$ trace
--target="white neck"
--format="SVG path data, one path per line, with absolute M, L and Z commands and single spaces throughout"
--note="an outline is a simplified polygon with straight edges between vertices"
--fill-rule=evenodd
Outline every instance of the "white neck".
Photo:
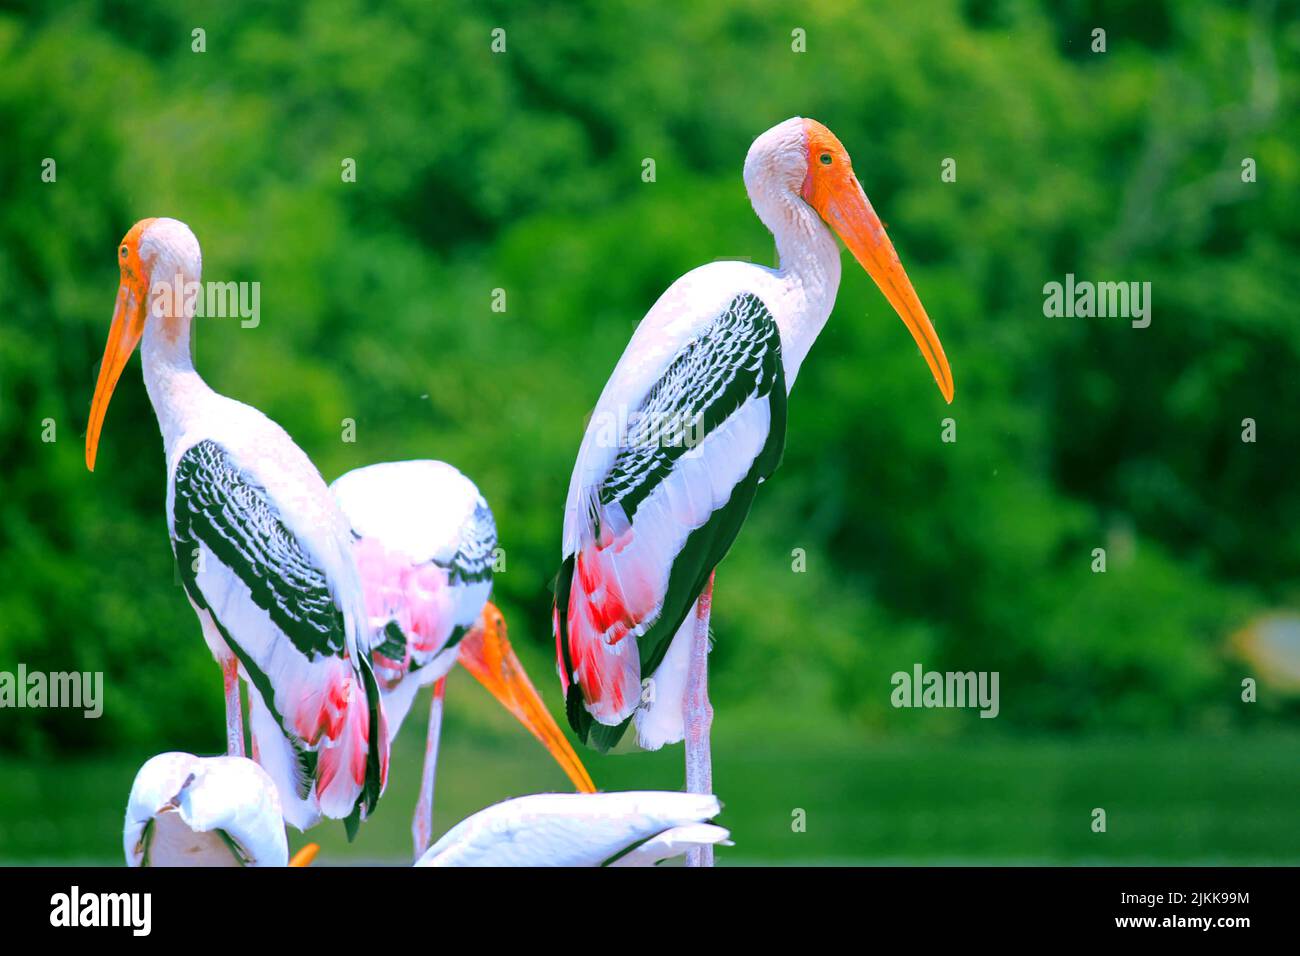
M 141 349 L 145 385 L 156 414 L 168 454 L 201 409 L 202 405 L 215 394 L 200 377 L 194 368 L 190 352 L 190 340 L 193 315 L 193 300 L 183 294 L 171 295 L 171 301 L 157 315 L 153 314 L 154 298 L 150 295 L 150 313 L 146 322 Z M 170 270 L 173 289 L 177 274 L 186 282 L 198 282 L 198 277 L 185 275 L 182 270 Z
M 791 387 L 802 363 L 816 338 L 826 323 L 833 307 L 841 275 L 840 252 L 834 236 L 816 212 L 805 201 L 786 190 L 773 190 L 764 195 L 751 197 L 757 214 L 775 237 L 778 255 L 777 277 L 785 287 L 784 300 L 774 314 L 781 336 L 787 388 Z

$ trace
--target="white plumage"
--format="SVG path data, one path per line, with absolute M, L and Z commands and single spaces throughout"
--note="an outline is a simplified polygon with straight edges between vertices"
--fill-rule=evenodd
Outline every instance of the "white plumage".
M 439 461 L 417 460 L 376 464 L 351 471 L 337 479 L 330 488 L 351 525 L 356 559 L 362 579 L 371 632 L 377 635 L 373 656 L 391 736 L 395 737 L 421 687 L 433 684 L 421 790 L 411 828 L 417 857 L 427 848 L 432 835 L 432 809 L 446 675 L 459 660 L 549 751 L 581 791 L 594 791 L 594 784 L 537 693 L 507 640 L 504 616 L 489 602 L 497 543 L 495 523 L 487 503 L 473 483 L 452 466 Z
M 201 283 L 202 259 L 197 239 L 183 222 L 162 218 L 141 220 L 125 236 L 118 251 L 121 276 L 115 312 L 95 392 L 87 435 L 86 462 L 93 471 L 101 428 L 115 386 L 137 344 L 141 344 L 144 380 L 162 434 L 167 465 L 167 521 L 184 590 L 201 621 L 203 636 L 226 678 L 227 750 L 241 756 L 244 748 L 238 677 L 248 682 L 253 716 L 253 746 L 276 781 L 286 819 L 303 829 L 322 816 L 356 819 L 375 805 L 386 773 L 387 743 L 379 701 L 370 693 L 369 644 L 361 582 L 353 559 L 349 529 L 315 467 L 282 429 L 256 409 L 215 393 L 196 372 L 189 352 L 195 299 L 185 291 Z
M 478 507 L 487 508 L 487 503 L 473 482 L 452 465 L 437 460 L 410 460 L 375 464 L 354 469 L 336 479 L 329 487 L 357 536 L 382 538 L 390 549 L 402 552 L 414 560 L 449 564 L 460 546 L 463 530 Z
M 128 800 L 123 837 L 125 857 L 129 866 L 285 866 L 289 860 L 280 803 L 273 780 L 256 764 L 245 758 L 228 756 L 200 758 L 188 753 L 168 752 L 149 759 L 136 775 Z
M 362 564 L 367 593 L 389 587 L 394 600 L 409 606 L 434 598 L 427 588 L 403 588 L 398 581 L 412 569 L 433 565 L 450 570 L 457 555 L 474 544 L 467 540 L 476 514 L 486 514 L 490 523 L 490 509 L 474 483 L 451 465 L 436 460 L 413 460 L 375 464 L 348 471 L 328 486 L 356 538 L 372 542 L 382 550 L 382 560 Z M 458 660 L 453 650 L 443 651 L 456 628 L 468 629 L 476 624 L 492 592 L 491 573 L 482 581 L 467 581 L 448 574 L 441 583 L 437 613 L 424 616 L 435 632 L 423 635 L 432 650 L 412 657 L 418 668 L 404 671 L 382 684 L 390 741 L 396 737 L 418 690 L 447 675 Z M 391 607 L 369 609 L 368 630 L 375 634 L 391 619 Z M 489 546 L 495 547 L 494 532 Z
M 191 555 L 178 554 L 178 560 L 192 559 L 196 583 L 209 608 L 194 607 L 210 649 L 219 661 L 232 653 L 213 622 L 214 616 L 267 677 L 274 692 L 276 712 L 291 720 L 302 714 L 341 709 L 326 698 L 333 690 L 341 700 L 351 692 L 356 702 L 347 707 L 359 716 L 366 694 L 357 667 L 360 654 L 369 654 L 370 632 L 366 622 L 361 581 L 351 555 L 348 529 L 315 466 L 279 426 L 256 409 L 209 391 L 193 404 L 184 431 L 167 442 L 168 462 L 167 525 L 175 538 L 174 524 L 177 466 L 182 456 L 199 441 L 215 441 L 239 464 L 246 480 L 263 488 L 306 555 L 323 571 L 333 596 L 343 610 L 347 656 L 305 656 L 253 597 L 245 580 L 201 542 Z M 308 782 L 306 795 L 300 795 L 294 746 L 271 715 L 258 687 L 249 681 L 250 728 L 256 752 L 279 786 L 287 820 L 302 831 L 316 824 L 322 815 L 341 819 L 351 812 L 362 787 L 356 780 L 322 794 Z M 364 753 L 367 747 L 354 718 L 326 747 Z M 247 666 L 241 663 L 240 673 L 248 683 Z
M 635 791 L 591 794 L 538 794 L 507 800 L 477 813 L 453 827 L 417 861 L 417 866 L 557 867 L 646 866 L 680 855 L 693 847 L 723 843 L 730 837 L 727 830 L 709 822 L 722 811 L 716 796 L 673 792 Z
M 780 263 L 775 269 L 739 262 L 715 262 L 690 271 L 672 284 L 642 319 L 602 392 L 578 453 L 568 492 L 553 618 L 559 672 L 571 725 L 584 741 L 604 751 L 616 745 L 634 716 L 641 746 L 651 749 L 685 739 L 688 791 L 706 793 L 712 789 L 708 739 L 713 715 L 707 692 L 708 631 L 715 567 L 728 553 L 761 483 L 775 471 L 784 450 L 787 394 L 834 304 L 842 272 L 836 233 L 875 281 L 918 344 L 945 399 L 953 400 L 952 375 L 937 336 L 838 138 L 818 122 L 796 116 L 764 132 L 750 147 L 744 165 L 744 183 L 755 212 L 774 237 Z M 703 443 L 686 454 L 670 442 L 650 451 L 610 430 L 607 423 L 671 411 L 691 415 L 705 430 Z M 712 852 L 707 846 L 691 859 L 708 865 Z
M 745 262 L 720 260 L 694 269 L 674 281 L 642 319 L 604 387 L 579 450 L 566 501 L 562 547 L 565 559 L 580 552 L 593 541 L 588 506 L 626 445 L 608 440 L 600 424 L 639 409 L 690 345 L 707 336 L 738 297 L 751 296 L 769 310 L 779 332 L 785 390 L 791 387 L 810 347 L 830 315 L 841 274 L 839 251 L 832 234 L 797 194 L 808 166 L 804 121 L 796 118 L 776 126 L 755 141 L 745 165 L 745 183 L 756 212 L 776 237 L 782 265 L 776 269 Z M 660 486 L 624 522 L 636 526 L 630 545 L 620 544 L 606 576 L 617 581 L 620 592 L 643 596 L 642 604 L 627 607 L 627 617 L 638 622 L 630 637 L 636 638 L 658 620 L 673 566 L 690 533 L 703 526 L 728 500 L 763 449 L 771 428 L 770 399 L 755 394 L 677 462 Z M 696 614 L 694 605 L 674 633 L 666 658 L 654 674 L 641 674 L 635 640 L 606 638 L 604 655 L 592 654 L 588 667 L 601 672 L 566 675 L 588 691 L 586 707 L 596 721 L 613 726 L 635 713 L 639 745 L 650 750 L 683 740 L 686 667 Z M 638 687 L 649 677 L 656 688 L 653 701 L 646 700 Z

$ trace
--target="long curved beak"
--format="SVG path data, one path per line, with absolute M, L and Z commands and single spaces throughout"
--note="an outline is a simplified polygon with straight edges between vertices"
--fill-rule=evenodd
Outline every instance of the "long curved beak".
M 489 602 L 479 621 L 461 640 L 458 646 L 458 659 L 474 677 L 542 743 L 580 792 L 595 793 L 596 788 L 585 768 L 550 714 L 508 641 L 501 613 Z
M 106 412 L 115 387 L 126 365 L 143 334 L 146 315 L 146 297 L 141 290 L 134 289 L 125 281 L 119 287 L 112 321 L 92 402 L 86 438 L 86 466 L 92 473 L 95 465 L 98 444 Z
M 828 195 L 823 215 L 857 260 L 872 278 L 898 314 L 916 341 L 946 401 L 951 403 L 954 395 L 953 377 L 939 338 L 918 297 L 881 222 L 855 176 L 850 175 L 847 182 L 842 183 Z

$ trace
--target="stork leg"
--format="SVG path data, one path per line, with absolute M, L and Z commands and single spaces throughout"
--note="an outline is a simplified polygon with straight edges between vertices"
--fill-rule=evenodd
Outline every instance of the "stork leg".
M 227 754 L 241 757 L 245 755 L 243 718 L 240 696 L 240 684 L 238 672 L 238 660 L 233 654 L 220 660 L 220 665 L 222 670 L 225 695 L 227 745 Z
M 416 860 L 431 846 L 434 791 L 446 678 L 442 677 L 434 683 L 428 723 L 425 757 L 420 791 L 412 824 L 412 833 Z
M 695 626 L 688 673 L 686 704 L 685 750 L 686 758 L 686 791 L 708 795 L 713 793 L 710 745 L 710 731 L 713 714 L 707 691 L 707 671 L 708 635 L 714 577 L 712 572 L 708 583 L 697 601 Z M 713 846 L 709 845 L 691 849 L 687 856 L 687 866 L 710 867 L 714 864 Z

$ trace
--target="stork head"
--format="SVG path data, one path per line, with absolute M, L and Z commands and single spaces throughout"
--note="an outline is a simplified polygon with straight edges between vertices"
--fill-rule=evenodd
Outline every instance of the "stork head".
M 880 221 L 854 173 L 847 149 L 827 127 L 812 119 L 796 117 L 775 126 L 756 139 L 746 156 L 745 182 L 758 210 L 761 198 L 808 203 L 845 244 L 856 259 L 870 275 L 914 337 L 946 401 L 952 402 L 954 391 L 952 374 L 938 337 Z
M 231 756 L 200 758 L 188 753 L 170 752 L 151 757 L 137 773 L 128 798 L 122 841 L 128 866 L 284 866 L 288 862 L 287 841 L 277 787 L 265 770 L 247 758 Z
M 547 709 L 508 641 L 504 616 L 492 603 L 488 602 L 475 626 L 466 633 L 458 645 L 458 660 L 544 746 L 579 790 L 588 793 L 595 792 L 596 788 L 585 768 Z
M 89 470 L 94 470 L 98 442 L 106 412 L 114 389 L 128 360 L 144 334 L 147 322 L 158 322 L 164 325 L 164 332 L 175 340 L 183 330 L 182 295 L 170 296 L 173 307 L 163 308 L 161 299 L 150 309 L 151 292 L 156 280 L 168 283 L 198 281 L 201 271 L 201 255 L 198 243 L 188 226 L 178 220 L 166 218 L 147 218 L 136 223 L 123 238 L 117 249 L 120 278 L 113 318 L 92 402 L 86 441 L 86 463 Z

